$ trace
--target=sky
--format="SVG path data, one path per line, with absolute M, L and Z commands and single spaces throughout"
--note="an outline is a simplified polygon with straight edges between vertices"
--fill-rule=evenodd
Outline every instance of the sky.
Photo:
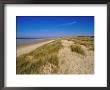
M 16 29 L 17 33 L 16 33 L 17 38 L 42 38 L 55 37 L 72 36 L 94 36 L 94 16 L 16 16 Z

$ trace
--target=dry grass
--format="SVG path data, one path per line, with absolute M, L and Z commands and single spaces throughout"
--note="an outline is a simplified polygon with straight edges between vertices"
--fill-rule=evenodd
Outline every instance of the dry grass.
M 16 69 L 16 73 L 19 74 L 33 74 L 48 73 L 56 73 L 58 69 L 59 65 L 59 61 L 57 55 L 58 52 L 61 47 L 62 49 L 62 45 L 60 41 L 59 40 L 55 40 L 57 41 L 54 41 L 48 44 L 46 44 L 38 48 L 32 52 L 31 52 L 27 54 L 22 55 L 18 57 L 17 56 L 16 66 L 17 64 Z M 50 70 L 47 70 L 48 69 Z
M 94 72 L 94 51 L 89 51 L 85 46 L 77 44 L 79 45 L 76 45 L 73 41 L 63 40 L 62 39 L 62 43 L 64 47 L 63 48 L 59 50 L 58 57 L 59 55 L 60 64 L 58 73 L 61 74 L 93 74 Z M 71 49 L 72 46 L 73 52 Z M 86 55 L 81 55 L 84 54 Z
M 93 50 L 94 52 L 94 37 L 73 37 L 66 39 L 69 41 L 74 41 L 76 45 L 77 44 L 78 44 L 86 46 L 88 49 L 89 50 Z
M 81 55 L 85 55 L 85 51 L 82 49 L 80 45 L 76 44 L 75 45 L 71 45 L 70 47 L 72 52 L 75 52 L 81 54 Z
M 64 37 L 66 38 L 62 38 L 54 39 L 56 40 L 44 45 L 37 48 L 33 51 L 29 53 L 18 56 L 16 62 L 16 73 L 19 74 L 73 74 L 80 74 L 93 73 L 94 61 L 93 63 L 94 57 L 93 51 L 88 51 L 90 50 L 94 50 L 94 37 Z

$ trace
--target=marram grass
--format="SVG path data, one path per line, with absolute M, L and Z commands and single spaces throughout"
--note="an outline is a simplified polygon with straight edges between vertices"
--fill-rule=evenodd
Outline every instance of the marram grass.
M 74 37 L 72 38 L 73 37 L 66 39 L 69 41 L 74 41 L 76 45 L 77 44 L 78 44 L 86 46 L 88 49 L 89 50 L 93 50 L 94 52 L 94 37 Z
M 54 41 L 48 44 L 46 44 L 27 54 L 24 54 L 18 57 L 17 56 L 16 67 L 16 73 L 19 74 L 38 74 L 50 72 L 48 73 L 57 73 L 57 72 L 59 65 L 59 61 L 57 55 L 58 52 L 61 47 L 62 49 L 62 45 L 61 42 L 56 40 L 57 41 Z
M 82 55 L 85 55 L 85 52 L 80 45 L 76 44 L 77 45 L 71 45 L 70 47 L 72 52 L 75 52 Z

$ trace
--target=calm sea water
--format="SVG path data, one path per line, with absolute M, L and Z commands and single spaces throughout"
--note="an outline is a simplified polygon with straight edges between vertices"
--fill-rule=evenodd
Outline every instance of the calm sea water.
M 24 44 L 31 44 L 32 43 L 44 41 L 44 39 L 16 39 L 16 41 L 17 45 Z

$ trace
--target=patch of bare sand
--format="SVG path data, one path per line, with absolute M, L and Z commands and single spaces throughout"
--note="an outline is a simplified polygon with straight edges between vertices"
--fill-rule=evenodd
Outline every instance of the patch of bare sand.
M 61 49 L 58 54 L 59 62 L 60 62 L 59 69 L 58 73 L 61 74 L 93 74 L 94 72 L 94 56 L 93 51 L 88 51 L 86 47 L 81 45 L 82 49 L 84 49 L 86 53 L 86 56 L 83 56 L 77 53 L 71 51 L 70 46 L 70 45 L 74 44 L 74 42 L 65 40 L 62 40 L 62 45 L 63 43 L 64 48 Z
M 43 45 L 54 41 L 55 40 L 49 40 L 51 41 L 47 41 L 39 43 L 32 45 L 34 44 L 27 46 L 25 46 L 17 48 L 17 57 L 23 54 L 29 53 L 30 52 Z

